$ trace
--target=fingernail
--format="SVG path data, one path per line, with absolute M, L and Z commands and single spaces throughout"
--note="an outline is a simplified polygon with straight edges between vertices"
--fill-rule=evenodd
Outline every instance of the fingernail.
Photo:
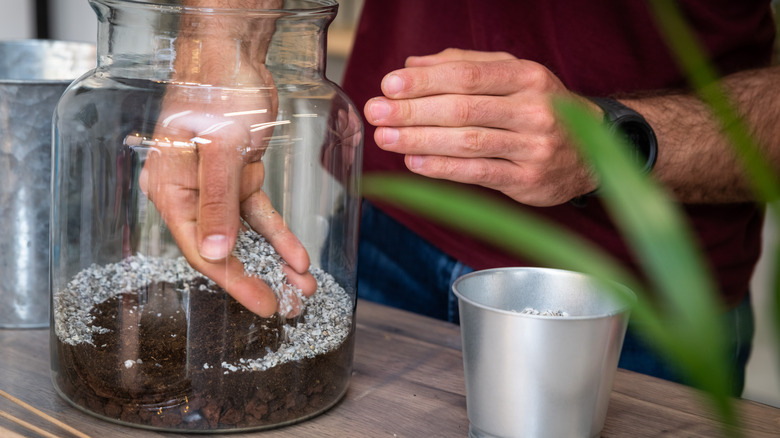
M 420 168 L 421 167 L 423 162 L 423 158 L 421 156 L 415 155 L 410 155 L 408 159 L 409 167 L 411 170 L 415 170 Z
M 399 130 L 394 128 L 382 128 L 382 145 L 391 145 L 397 142 L 399 135 Z
M 369 106 L 369 111 L 373 120 L 377 121 L 381 120 L 385 118 L 389 115 L 391 110 L 389 105 L 385 102 L 381 100 L 374 100 Z
M 404 89 L 405 85 L 403 79 L 397 75 L 393 74 L 389 74 L 385 79 L 382 87 L 386 95 L 390 96 L 395 95 L 399 93 Z
M 227 237 L 223 235 L 211 235 L 204 238 L 201 244 L 200 251 L 201 257 L 208 260 L 221 260 L 227 257 L 229 250 Z

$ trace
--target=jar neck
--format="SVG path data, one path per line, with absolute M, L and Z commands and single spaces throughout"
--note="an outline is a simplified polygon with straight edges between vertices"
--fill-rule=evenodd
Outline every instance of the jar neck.
M 140 78 L 163 82 L 175 82 L 216 86 L 258 86 L 257 71 L 265 69 L 301 79 L 324 76 L 326 53 L 325 49 L 327 28 L 335 16 L 338 6 L 333 0 L 311 0 L 287 1 L 281 9 L 218 8 L 188 7 L 157 1 L 89 0 L 98 17 L 98 69 L 111 69 L 113 74 L 130 78 Z

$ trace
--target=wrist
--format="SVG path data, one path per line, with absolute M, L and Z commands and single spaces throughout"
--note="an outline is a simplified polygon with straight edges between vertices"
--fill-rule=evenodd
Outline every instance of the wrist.
M 612 133 L 622 136 L 630 150 L 631 155 L 638 167 L 645 173 L 651 172 L 657 160 L 658 152 L 657 139 L 653 129 L 640 113 L 614 99 L 603 97 L 593 97 L 587 99 L 602 109 L 603 121 L 608 127 Z M 597 194 L 599 187 L 585 194 L 574 198 L 571 202 L 577 206 L 584 206 L 587 202 L 587 198 Z
M 261 10 L 275 10 L 281 8 L 281 0 L 186 0 L 184 5 L 192 11 L 182 15 L 177 38 L 174 81 L 189 82 L 220 86 L 266 86 L 266 55 L 275 29 L 276 15 L 270 13 L 247 20 L 246 13 Z

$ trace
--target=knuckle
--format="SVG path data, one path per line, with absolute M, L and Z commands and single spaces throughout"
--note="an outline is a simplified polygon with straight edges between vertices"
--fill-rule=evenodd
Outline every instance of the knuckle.
M 436 177 L 443 178 L 480 185 L 488 187 L 492 186 L 493 176 L 493 170 L 489 163 L 489 160 L 483 159 L 455 158 L 449 157 L 443 157 L 439 162 L 436 170 Z
M 452 106 L 453 115 L 453 119 L 456 126 L 465 126 L 469 125 L 472 118 L 472 104 L 469 100 L 465 99 L 458 99 L 456 104 Z
M 438 170 L 439 176 L 445 178 L 451 179 L 458 180 L 460 175 L 465 175 L 468 173 L 464 172 L 464 159 L 457 159 L 448 157 L 441 161 L 441 165 Z
M 545 90 L 557 88 L 557 79 L 547 68 L 540 64 L 532 61 L 519 59 L 508 61 L 514 65 L 513 71 L 516 71 L 515 78 L 525 87 L 530 87 L 539 90 Z
M 544 174 L 539 168 L 535 167 L 528 167 L 523 170 L 520 178 L 519 185 L 530 192 L 534 192 L 544 185 Z
M 415 72 L 417 73 L 404 78 L 410 83 L 409 88 L 418 94 L 426 94 L 437 85 L 438 81 L 431 77 L 427 69 L 420 69 Z
M 474 176 L 479 185 L 495 187 L 497 182 L 496 174 L 491 166 L 485 161 L 479 161 L 473 168 Z
M 481 67 L 479 64 L 471 63 L 460 63 L 458 69 L 459 77 L 464 91 L 468 93 L 479 88 L 482 84 L 483 72 Z
M 534 127 L 535 130 L 546 136 L 559 131 L 559 122 L 550 105 L 546 102 L 537 102 L 539 103 L 529 104 L 527 109 L 522 116 L 525 118 L 527 123 Z
M 463 139 L 463 145 L 464 153 L 468 156 L 480 156 L 485 149 L 489 148 L 489 144 L 491 143 L 491 135 L 484 130 L 476 129 L 469 129 L 464 132 Z
M 496 117 L 498 111 L 505 111 L 500 105 L 496 105 L 494 99 L 477 97 L 465 97 L 467 98 L 458 99 L 453 107 L 453 115 L 455 126 L 473 126 L 488 122 Z
M 234 220 L 233 216 L 227 213 L 227 206 L 224 204 L 218 204 L 214 203 L 203 207 L 198 212 L 197 222 L 206 235 L 211 234 L 221 234 L 229 236 L 233 234 L 235 228 L 237 232 L 238 220 Z
M 537 123 L 541 130 L 549 135 L 553 135 L 559 131 L 559 122 L 556 116 L 552 111 L 549 105 L 546 105 L 538 110 L 538 118 Z
M 226 202 L 202 202 L 198 220 L 208 223 L 220 223 L 223 219 L 227 217 L 226 213 L 228 209 Z
M 548 80 L 547 69 L 540 64 L 534 62 L 522 60 L 516 61 L 524 72 L 524 76 L 533 82 L 544 82 Z
M 517 148 L 517 138 L 513 135 L 507 132 L 490 129 L 470 129 L 463 132 L 462 143 L 462 151 L 465 156 L 472 157 L 503 158 L 508 160 L 512 160 Z
M 541 164 L 549 163 L 551 161 L 555 159 L 556 153 L 553 148 L 548 141 L 542 140 L 536 149 L 535 153 L 537 161 Z
M 539 169 L 551 166 L 553 166 L 559 158 L 559 149 L 556 143 L 548 138 L 542 138 L 536 140 L 533 144 L 529 145 L 529 151 L 530 151 L 528 163 L 531 167 L 531 169 Z
M 433 178 L 444 179 L 453 179 L 454 175 L 457 175 L 458 170 L 458 166 L 451 157 L 441 156 L 431 156 L 424 159 L 422 166 L 417 169 L 417 173 Z
M 482 133 L 476 130 L 467 130 L 464 135 L 463 147 L 465 151 L 469 155 L 473 155 L 477 153 L 482 149 L 483 141 L 484 141 Z
M 409 120 L 416 111 L 416 103 L 409 100 L 398 100 L 394 101 L 388 101 L 389 110 L 389 114 L 386 120 L 389 121 L 398 121 Z
M 200 194 L 203 199 L 203 205 L 225 205 L 230 190 L 227 183 L 216 184 L 218 183 L 212 183 L 200 185 Z
M 447 55 L 454 56 L 459 54 L 463 52 L 463 50 L 461 49 L 456 48 L 452 47 L 448 47 L 440 52 L 441 55 Z

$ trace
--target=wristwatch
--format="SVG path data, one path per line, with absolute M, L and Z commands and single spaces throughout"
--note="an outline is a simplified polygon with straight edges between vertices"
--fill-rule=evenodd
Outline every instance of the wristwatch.
M 632 155 L 645 173 L 649 173 L 654 168 L 658 153 L 657 139 L 652 128 L 641 114 L 613 99 L 604 97 L 593 97 L 589 99 L 598 105 L 605 113 L 604 120 L 609 126 L 612 132 L 617 132 L 624 135 L 629 144 L 635 148 Z
M 657 139 L 652 128 L 642 115 L 614 99 L 603 97 L 590 97 L 589 99 L 598 105 L 605 113 L 604 120 L 612 132 L 617 132 L 623 135 L 633 148 L 633 156 L 637 164 L 641 167 L 643 172 L 648 173 L 652 170 L 657 159 L 658 151 Z M 576 197 L 569 202 L 579 208 L 586 206 L 588 198 L 596 194 L 598 189 L 589 193 Z

